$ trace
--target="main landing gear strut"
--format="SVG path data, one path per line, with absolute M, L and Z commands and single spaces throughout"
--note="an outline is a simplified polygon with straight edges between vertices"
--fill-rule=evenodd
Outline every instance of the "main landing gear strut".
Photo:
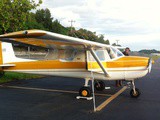
M 92 92 L 90 86 L 88 85 L 89 81 L 89 79 L 85 79 L 85 85 L 84 86 L 80 88 L 79 93 L 80 96 L 83 97 L 90 97 Z
M 87 80 L 89 79 L 85 80 L 85 85 L 84 86 L 80 88 L 79 93 L 80 96 L 85 97 L 90 97 L 92 92 L 92 91 L 89 85 L 88 84 L 89 80 Z M 105 88 L 105 83 L 102 81 L 96 81 L 94 86 L 97 91 L 103 91 Z

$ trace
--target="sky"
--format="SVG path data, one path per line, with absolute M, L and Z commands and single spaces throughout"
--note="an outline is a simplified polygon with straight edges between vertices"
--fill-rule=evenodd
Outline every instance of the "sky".
M 39 7 L 44 9 L 47 8 L 50 10 L 51 14 L 54 19 L 58 19 L 63 26 L 68 27 L 72 24 L 68 21 L 74 20 L 73 26 L 77 29 L 82 28 L 90 30 L 97 33 L 98 35 L 103 34 L 105 37 L 105 39 L 109 39 L 111 44 L 118 42 L 115 40 L 119 40 L 118 43 L 119 44 L 125 47 L 130 47 L 131 50 L 151 49 L 155 49 L 160 50 L 160 6 L 160 0 L 43 0 L 43 4 Z

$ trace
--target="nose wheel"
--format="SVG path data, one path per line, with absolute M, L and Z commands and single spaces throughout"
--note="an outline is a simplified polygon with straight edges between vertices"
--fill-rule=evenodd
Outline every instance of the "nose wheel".
M 132 98 L 138 98 L 140 95 L 141 94 L 139 89 L 137 88 L 135 88 L 135 86 L 134 81 L 130 82 L 132 83 L 133 89 L 131 89 L 130 94 Z
M 139 97 L 141 93 L 140 93 L 139 89 L 135 88 L 135 91 L 132 89 L 130 92 L 131 97 L 136 98 L 138 98 Z

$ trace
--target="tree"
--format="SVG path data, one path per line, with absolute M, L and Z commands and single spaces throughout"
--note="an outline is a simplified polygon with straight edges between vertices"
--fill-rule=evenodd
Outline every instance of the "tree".
M 104 44 L 106 44 L 110 45 L 110 43 L 108 39 L 106 40 L 104 40 Z
M 52 24 L 52 30 L 50 31 L 57 33 L 64 34 L 62 35 L 67 35 L 67 34 L 69 30 L 60 24 L 60 22 L 56 19 Z
M 102 35 L 98 36 L 97 42 L 99 42 L 105 44 L 110 44 L 108 39 L 106 40 L 104 39 L 104 35 L 100 34 Z
M 78 30 L 77 30 L 73 27 L 71 32 L 70 29 L 72 28 L 68 27 L 64 27 L 62 24 L 61 26 L 60 22 L 56 19 L 54 22 L 49 9 L 42 9 L 38 10 L 34 13 L 31 12 L 32 9 L 34 9 L 42 3 L 42 0 L 38 0 L 40 1 L 36 4 L 34 0 L 1 0 L 0 3 L 0 11 L 0 34 L 7 32 L 11 32 L 20 30 L 25 29 L 38 29 L 45 30 L 61 34 L 80 38 L 88 40 L 102 43 L 107 44 L 109 44 L 109 40 L 104 40 L 104 36 L 102 35 L 99 36 L 95 34 L 97 33 L 82 28 Z
M 50 10 L 46 8 L 47 9 L 41 9 L 36 11 L 35 18 L 38 23 L 43 25 L 44 27 L 45 28 L 47 29 L 45 30 L 52 31 L 52 27 L 53 29 L 52 24 L 53 18 L 51 16 Z
M 24 26 L 24 29 L 28 30 L 29 29 L 37 29 L 44 30 L 47 28 L 43 28 L 45 27 L 40 23 L 39 24 L 35 18 L 35 14 L 34 13 L 30 13 L 29 17 L 26 22 Z
M 92 32 L 88 30 L 84 29 L 80 28 L 82 29 L 76 30 L 75 29 L 71 32 L 69 32 L 69 36 L 76 37 L 83 39 L 90 40 L 91 41 L 98 42 L 106 44 L 110 44 L 109 41 L 110 40 L 104 40 L 104 35 L 99 35 L 101 36 L 96 35 L 96 32 Z
M 121 45 L 119 44 L 113 43 L 112 46 L 117 46 L 121 47 Z
M 149 54 L 156 53 L 160 53 L 160 51 L 158 51 L 154 49 L 148 50 L 144 49 L 139 51 L 140 53 Z
M 85 29 L 82 29 L 82 28 L 78 30 L 73 30 L 72 33 L 70 31 L 69 35 L 74 37 L 78 37 L 79 38 L 88 40 L 95 41 L 98 39 L 98 35 L 97 37 L 95 32 L 92 32 Z
M 101 34 L 98 38 L 99 41 L 104 41 L 104 35 Z
M 113 43 L 112 46 L 117 46 L 117 44 L 115 43 Z
M 0 25 L 1 29 L 0 31 L 3 33 L 13 31 L 17 31 L 23 29 L 24 25 L 26 21 L 29 16 L 29 12 L 33 9 L 34 9 L 42 3 L 42 0 L 39 0 L 37 4 L 34 0 L 1 0 L 0 3 Z

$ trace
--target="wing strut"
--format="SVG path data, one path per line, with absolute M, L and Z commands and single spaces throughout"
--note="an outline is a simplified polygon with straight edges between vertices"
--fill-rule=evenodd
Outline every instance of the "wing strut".
M 100 60 L 93 49 L 94 48 L 90 48 L 90 51 L 92 55 L 102 70 L 104 72 L 105 76 L 109 76 L 107 72 L 102 64 Z

